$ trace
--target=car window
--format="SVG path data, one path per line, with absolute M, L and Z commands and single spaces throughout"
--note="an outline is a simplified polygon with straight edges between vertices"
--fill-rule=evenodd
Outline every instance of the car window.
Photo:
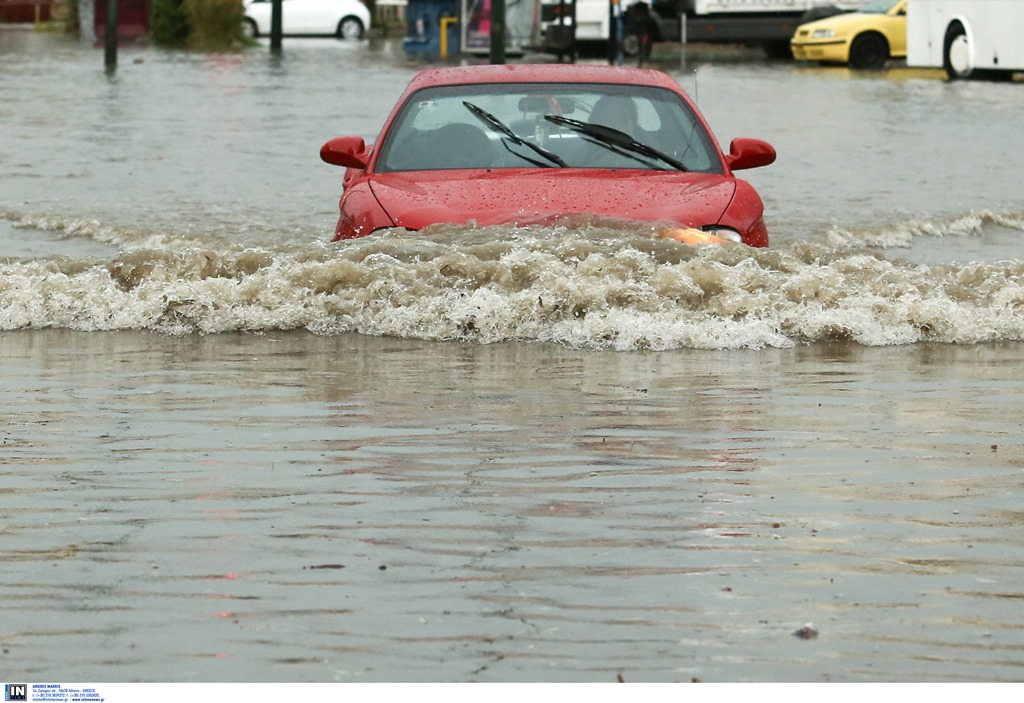
M 486 84 L 427 88 L 412 95 L 402 107 L 381 142 L 376 168 L 378 172 L 467 168 L 522 168 L 561 167 L 672 170 L 680 164 L 690 171 L 721 174 L 722 170 L 713 142 L 684 100 L 665 88 L 595 84 Z M 594 123 L 628 134 L 629 141 L 649 147 L 646 151 L 611 143 L 585 130 Z

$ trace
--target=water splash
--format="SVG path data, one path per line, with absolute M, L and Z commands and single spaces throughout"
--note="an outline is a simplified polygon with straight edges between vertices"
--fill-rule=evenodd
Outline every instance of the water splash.
M 1024 261 L 925 264 L 889 258 L 864 243 L 873 239 L 862 235 L 858 246 L 836 246 L 831 235 L 818 242 L 794 242 L 771 249 L 688 247 L 655 238 L 651 229 L 587 220 L 532 227 L 436 227 L 417 234 L 393 231 L 350 242 L 273 248 L 205 247 L 181 238 L 157 236 L 149 241 L 178 241 L 176 246 L 126 249 L 110 260 L 62 257 L 0 263 L 0 329 L 59 327 L 88 331 L 146 329 L 168 334 L 305 329 L 324 335 L 355 333 L 489 344 L 509 340 L 554 342 L 573 347 L 637 350 L 765 348 L 839 339 L 874 346 L 930 341 L 963 344 L 1024 339 Z M 1024 218 L 988 214 L 936 223 L 903 223 L 890 229 L 915 237 L 969 237 L 987 221 L 1020 225 Z M 75 236 L 106 232 L 99 226 L 77 228 Z M 875 241 L 892 236 L 875 233 Z

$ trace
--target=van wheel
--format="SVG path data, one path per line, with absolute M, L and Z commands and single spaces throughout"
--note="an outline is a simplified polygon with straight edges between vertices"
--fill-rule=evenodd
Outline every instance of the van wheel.
M 943 67 L 950 80 L 958 80 L 970 78 L 973 72 L 973 67 L 971 63 L 971 50 L 965 30 L 959 23 L 954 23 L 948 29 L 945 36 L 943 58 Z
M 887 40 L 881 35 L 874 33 L 866 33 L 857 37 L 851 45 L 849 59 L 851 67 L 861 70 L 881 70 L 889 57 L 889 49 Z
M 640 55 L 641 49 L 641 39 L 636 33 L 628 33 L 623 37 L 622 47 L 624 55 L 632 58 Z

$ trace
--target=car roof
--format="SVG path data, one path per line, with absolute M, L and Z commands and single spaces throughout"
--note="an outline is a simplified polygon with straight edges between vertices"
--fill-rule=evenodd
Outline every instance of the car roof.
M 681 91 L 680 85 L 662 71 L 632 67 L 600 65 L 560 64 L 508 64 L 492 65 L 479 65 L 426 69 L 416 75 L 408 86 L 408 92 L 431 86 L 489 83 L 598 83 L 665 87 L 675 91 Z

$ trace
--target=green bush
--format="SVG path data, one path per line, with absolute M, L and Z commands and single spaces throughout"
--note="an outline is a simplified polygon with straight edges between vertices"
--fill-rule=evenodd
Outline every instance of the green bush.
M 150 33 L 151 38 L 156 45 L 171 48 L 190 48 L 205 51 L 235 50 L 245 45 L 241 32 L 241 22 L 244 12 L 242 0 L 153 0 Z
M 150 35 L 155 45 L 166 47 L 184 47 L 188 39 L 189 27 L 185 13 L 182 0 L 153 0 L 151 16 Z
M 238 50 L 244 46 L 241 30 L 244 11 L 242 0 L 183 0 L 183 7 L 189 30 L 187 44 L 189 48 L 206 51 Z

